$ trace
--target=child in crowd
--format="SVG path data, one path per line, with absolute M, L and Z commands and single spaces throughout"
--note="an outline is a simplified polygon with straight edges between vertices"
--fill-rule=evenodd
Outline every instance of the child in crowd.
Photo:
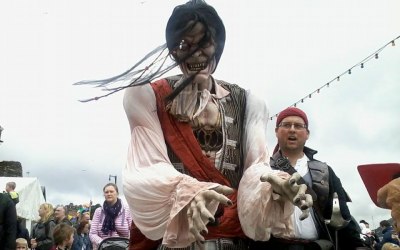
M 73 227 L 65 223 L 60 223 L 54 228 L 53 237 L 54 241 L 54 245 L 51 250 L 66 250 L 71 248 L 74 238 L 74 232 L 75 232 Z
M 92 250 L 92 244 L 89 237 L 89 231 L 90 225 L 88 220 L 82 220 L 76 228 L 76 233 L 74 236 L 74 241 L 71 249 L 74 250 Z
M 6 188 L 5 188 L 7 193 L 8 193 L 11 199 L 13 200 L 14 204 L 17 204 L 19 201 L 19 194 L 15 191 L 16 185 L 16 183 L 14 182 L 10 182 L 6 183 Z
M 16 250 L 28 250 L 28 243 L 26 239 L 22 238 L 17 238 L 16 241 Z

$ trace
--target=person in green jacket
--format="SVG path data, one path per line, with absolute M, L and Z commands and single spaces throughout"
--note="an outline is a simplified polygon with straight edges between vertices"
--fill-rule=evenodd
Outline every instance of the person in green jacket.
M 14 203 L 16 205 L 19 201 L 19 194 L 15 191 L 16 185 L 16 183 L 14 182 L 9 182 L 7 183 L 6 184 L 6 191 Z

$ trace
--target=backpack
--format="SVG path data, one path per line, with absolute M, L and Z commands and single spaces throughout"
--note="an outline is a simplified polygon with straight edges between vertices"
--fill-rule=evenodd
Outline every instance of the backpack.
M 129 249 L 129 239 L 124 237 L 111 237 L 109 238 L 103 239 L 99 245 L 98 250 L 124 250 Z

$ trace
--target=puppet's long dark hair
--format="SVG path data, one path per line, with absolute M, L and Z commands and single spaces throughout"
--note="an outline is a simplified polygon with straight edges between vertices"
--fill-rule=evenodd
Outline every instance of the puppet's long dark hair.
M 179 59 L 173 56 L 172 52 L 178 48 L 182 38 L 186 32 L 190 31 L 197 22 L 201 22 L 205 27 L 205 35 L 199 43 L 199 48 L 208 42 L 213 40 L 216 46 L 215 58 L 217 66 L 223 51 L 225 42 L 225 29 L 222 21 L 213 7 L 200 0 L 194 0 L 178 6 L 174 8 L 173 12 L 168 21 L 166 29 L 166 43 L 156 48 L 149 53 L 131 68 L 121 74 L 110 78 L 99 80 L 86 80 L 75 83 L 75 85 L 92 85 L 107 92 L 106 94 L 81 101 L 86 102 L 99 99 L 110 95 L 129 87 L 137 86 L 149 83 L 155 79 L 160 77 L 184 61 L 197 51 L 193 51 L 185 58 Z M 196 75 L 192 75 L 177 87 L 173 91 L 167 98 L 168 101 L 173 100 L 193 79 Z M 186 25 L 191 21 L 195 21 L 190 26 Z

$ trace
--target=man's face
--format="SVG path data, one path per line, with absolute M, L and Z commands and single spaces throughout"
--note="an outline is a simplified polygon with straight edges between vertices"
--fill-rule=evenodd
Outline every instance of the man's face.
M 60 206 L 61 207 L 57 207 L 54 212 L 54 216 L 56 220 L 60 220 L 64 218 L 65 216 L 65 212 L 64 208 Z
M 199 44 L 205 34 L 205 28 L 203 24 L 199 22 L 197 22 L 192 29 L 185 34 L 180 43 L 177 49 L 173 52 L 178 61 L 184 60 L 180 64 L 180 68 L 183 74 L 188 77 L 194 74 L 198 73 L 194 81 L 201 82 L 207 80 L 216 67 L 215 52 L 215 43 L 212 41 L 208 41 L 204 44 Z M 192 23 L 187 24 L 192 26 Z M 190 56 L 188 55 L 193 54 Z
M 303 151 L 304 146 L 309 137 L 309 133 L 308 129 L 304 127 L 305 123 L 303 119 L 297 116 L 288 116 L 282 120 L 279 126 L 275 130 L 276 135 L 280 147 L 283 152 Z

